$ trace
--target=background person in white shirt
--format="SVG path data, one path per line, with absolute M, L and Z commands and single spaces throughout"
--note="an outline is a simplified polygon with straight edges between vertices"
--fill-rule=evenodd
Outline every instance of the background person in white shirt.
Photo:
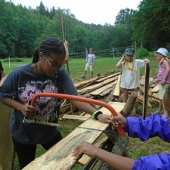
M 80 78 L 85 78 L 86 76 L 87 71 L 90 70 L 91 74 L 91 78 L 93 78 L 93 71 L 95 60 L 95 55 L 93 53 L 93 48 L 90 48 L 89 51 L 89 53 L 86 58 L 86 64 L 84 74 L 85 75 Z
M 142 60 L 140 59 L 135 59 L 134 56 L 134 48 L 130 47 L 127 47 L 125 50 L 124 54 L 123 54 L 121 59 L 120 60 L 116 65 L 117 68 L 121 68 L 122 70 L 122 76 L 120 86 L 123 92 L 123 102 L 126 102 L 128 98 L 129 94 L 129 92 L 132 93 L 136 93 L 137 96 L 140 85 L 140 69 L 145 66 L 145 62 L 151 62 L 147 59 Z M 137 102 L 135 107 L 137 115 L 138 114 L 142 114 L 142 111 L 137 109 L 138 105 Z

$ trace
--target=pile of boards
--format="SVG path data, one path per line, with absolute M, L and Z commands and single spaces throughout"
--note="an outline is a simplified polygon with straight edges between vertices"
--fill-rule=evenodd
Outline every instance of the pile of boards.
M 74 80 L 74 84 L 78 91 L 81 96 L 84 97 L 98 100 L 103 101 L 107 103 L 112 101 L 113 102 L 122 102 L 123 95 L 121 90 L 120 87 L 121 76 L 121 72 L 110 72 L 103 76 L 99 76 L 89 79 Z M 61 112 L 63 116 L 63 118 L 75 119 L 78 117 L 75 115 L 83 115 L 88 116 L 72 106 L 70 102 L 66 100 L 64 100 L 61 106 Z M 157 104 L 159 101 L 158 96 L 159 86 L 152 77 L 149 81 L 148 96 L 148 107 L 152 107 L 152 104 Z M 146 76 L 141 76 L 140 79 L 140 83 L 139 96 L 138 98 L 142 103 L 144 99 L 145 77 Z M 94 106 L 99 110 L 100 106 Z M 83 117 L 78 116 L 80 117 L 79 118 L 84 120 Z

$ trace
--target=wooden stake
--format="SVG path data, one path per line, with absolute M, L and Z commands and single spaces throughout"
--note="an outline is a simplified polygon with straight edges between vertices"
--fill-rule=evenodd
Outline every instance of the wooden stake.
M 133 109 L 135 102 L 137 98 L 137 95 L 134 93 L 130 94 L 131 95 L 127 98 L 129 99 L 127 100 L 125 105 L 122 111 L 121 112 L 122 115 L 126 117 L 129 116 Z
M 150 69 L 148 61 L 145 66 L 145 80 L 144 91 L 144 95 L 143 110 L 143 118 L 145 119 L 147 115 L 148 103 L 148 95 L 149 83 Z
M 68 74 L 70 75 L 68 62 L 69 56 L 69 48 L 68 47 L 69 45 L 65 38 L 64 26 L 64 22 L 62 16 L 61 18 L 62 32 L 63 38 L 63 42 L 65 47 L 66 53 L 65 63 L 66 65 Z

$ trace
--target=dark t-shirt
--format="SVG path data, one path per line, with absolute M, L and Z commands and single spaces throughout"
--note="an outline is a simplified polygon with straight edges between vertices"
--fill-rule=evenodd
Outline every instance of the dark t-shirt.
M 4 70 L 2 64 L 0 60 L 0 72 L 2 72 Z M 2 75 L 0 73 L 0 81 L 2 79 Z
M 60 93 L 75 95 L 79 94 L 78 93 L 64 67 L 59 70 L 59 74 L 51 77 L 44 75 L 38 75 L 31 70 L 31 64 L 32 63 L 16 67 L 8 76 L 4 83 L 0 88 L 0 98 L 6 98 L 13 97 L 17 101 L 21 103 L 25 104 L 31 101 L 33 96 L 38 93 L 58 93 L 58 87 L 60 84 Z M 56 127 L 46 125 L 34 124 L 33 123 L 29 124 L 23 122 L 24 116 L 22 113 L 17 110 L 14 110 L 11 117 L 10 123 L 10 127 L 12 135 L 18 142 L 25 144 L 40 144 L 47 143 L 52 140 L 52 138 L 56 135 L 57 131 Z M 37 112 L 36 120 L 41 121 L 49 122 L 51 120 L 55 117 L 57 117 L 57 98 L 45 97 L 41 97 L 36 100 L 35 105 Z

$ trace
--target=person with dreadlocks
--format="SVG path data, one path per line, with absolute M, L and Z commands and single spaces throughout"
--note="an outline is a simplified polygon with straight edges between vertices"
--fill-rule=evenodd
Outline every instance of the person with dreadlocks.
M 56 98 L 46 97 L 41 97 L 36 100 L 34 106 L 30 105 L 30 102 L 35 94 L 40 93 L 59 93 L 73 95 L 79 95 L 72 81 L 67 72 L 63 66 L 65 61 L 66 53 L 64 45 L 61 41 L 55 38 L 51 37 L 42 41 L 38 48 L 35 52 L 32 63 L 21 65 L 13 69 L 8 75 L 0 87 L 0 101 L 4 104 L 14 109 L 11 116 L 10 123 L 10 128 L 14 145 L 14 147 L 18 157 L 19 163 L 21 169 L 34 160 L 35 156 L 36 149 L 36 145 L 40 144 L 47 150 L 55 144 L 62 139 L 62 137 L 57 127 L 35 123 L 39 121 L 42 122 L 50 122 L 57 123 L 58 118 L 60 101 Z M 71 101 L 76 107 L 88 113 L 93 114 L 93 117 L 101 122 L 110 124 L 111 120 L 111 115 L 102 114 L 102 112 L 95 109 L 90 104 L 78 101 Z
M 123 54 L 121 59 L 120 60 L 116 65 L 117 68 L 122 68 L 122 74 L 120 86 L 123 92 L 123 102 L 126 102 L 128 98 L 129 94 L 129 92 L 132 93 L 136 93 L 136 95 L 137 95 L 140 85 L 140 68 L 144 66 L 145 64 L 145 62 L 149 62 L 149 60 L 147 59 L 142 60 L 140 59 L 134 59 L 134 48 L 128 47 L 125 50 L 124 54 Z M 138 114 L 142 114 L 142 111 L 140 110 L 138 110 L 138 98 L 135 104 L 136 113 Z

